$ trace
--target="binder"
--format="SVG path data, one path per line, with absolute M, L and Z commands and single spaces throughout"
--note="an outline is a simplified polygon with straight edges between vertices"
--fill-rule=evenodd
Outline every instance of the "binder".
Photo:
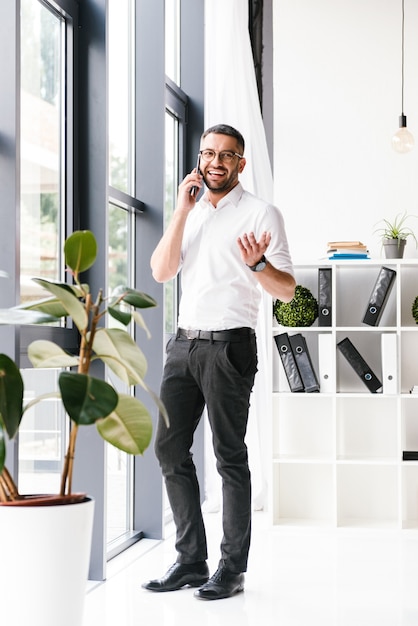
M 382 383 L 374 373 L 367 363 L 352 343 L 348 337 L 336 344 L 340 351 L 347 360 L 362 381 L 372 393 L 377 393 L 382 387 Z
M 318 326 L 331 326 L 332 324 L 332 268 L 318 268 Z
M 396 271 L 392 269 L 383 266 L 380 270 L 374 286 L 370 296 L 366 311 L 362 322 L 373 327 L 378 325 L 386 303 L 390 294 L 396 275 Z
M 336 389 L 335 366 L 335 341 L 333 335 L 330 333 L 320 333 L 318 336 L 318 352 L 319 374 L 319 382 L 321 393 L 335 393 Z
M 398 390 L 398 378 L 397 373 L 398 369 L 397 354 L 397 337 L 395 333 L 383 333 L 381 337 L 381 348 L 382 370 L 383 393 L 388 394 L 397 394 Z
M 405 461 L 418 461 L 418 451 L 405 451 L 407 450 L 403 451 L 402 460 Z
M 274 337 L 280 357 L 289 385 L 291 392 L 300 392 L 304 391 L 304 387 L 296 362 L 290 343 L 288 333 L 283 333 L 274 336 Z
M 313 392 L 318 392 L 320 388 L 319 384 L 311 359 L 305 337 L 300 333 L 290 335 L 289 340 L 304 388 L 304 391 L 308 393 Z

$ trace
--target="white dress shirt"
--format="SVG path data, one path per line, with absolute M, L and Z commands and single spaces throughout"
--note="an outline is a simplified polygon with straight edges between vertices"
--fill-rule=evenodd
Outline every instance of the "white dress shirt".
M 268 261 L 276 268 L 294 275 L 282 214 L 278 208 L 256 197 L 243 189 L 239 182 L 214 208 L 205 194 L 188 216 L 183 237 L 180 263 L 182 292 L 179 310 L 178 326 L 187 329 L 210 330 L 221 330 L 242 327 L 255 328 L 261 296 L 261 288 L 255 275 L 242 261 L 236 238 L 254 231 L 257 241 L 265 230 L 271 233 L 271 241 L 265 254 Z

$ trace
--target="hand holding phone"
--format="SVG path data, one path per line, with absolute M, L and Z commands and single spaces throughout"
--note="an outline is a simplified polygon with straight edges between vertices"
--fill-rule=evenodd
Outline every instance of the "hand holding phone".
M 190 190 L 190 194 L 192 197 L 196 196 L 199 190 L 199 188 L 198 187 L 194 185 Z M 200 169 L 200 154 L 199 152 L 197 159 L 196 167 L 197 173 L 201 174 Z

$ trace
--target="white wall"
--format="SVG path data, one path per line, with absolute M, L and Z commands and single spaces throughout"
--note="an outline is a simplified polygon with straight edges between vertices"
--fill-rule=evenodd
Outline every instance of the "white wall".
M 274 46 L 274 169 L 275 201 L 284 214 L 294 262 L 325 257 L 327 241 L 339 239 L 358 239 L 367 244 L 373 257 L 381 257 L 380 239 L 373 232 L 377 221 L 383 217 L 390 218 L 405 210 L 418 214 L 418 0 L 405 0 L 405 113 L 408 118 L 408 127 L 415 136 L 416 146 L 410 154 L 398 155 L 391 147 L 391 138 L 398 127 L 398 117 L 401 112 L 401 0 L 273 0 Z M 414 242 L 410 239 L 404 257 L 418 257 Z M 409 224 L 415 228 L 418 238 L 418 219 L 412 219 Z

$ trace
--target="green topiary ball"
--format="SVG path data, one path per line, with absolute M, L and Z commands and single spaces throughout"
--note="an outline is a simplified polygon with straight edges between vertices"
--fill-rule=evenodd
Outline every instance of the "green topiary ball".
M 414 300 L 412 306 L 412 314 L 415 321 L 418 325 L 418 295 Z
M 295 289 L 295 293 L 294 297 L 288 304 L 276 299 L 273 305 L 273 313 L 278 323 L 283 326 L 292 327 L 302 327 L 311 326 L 318 316 L 318 302 L 309 289 L 298 284 Z

